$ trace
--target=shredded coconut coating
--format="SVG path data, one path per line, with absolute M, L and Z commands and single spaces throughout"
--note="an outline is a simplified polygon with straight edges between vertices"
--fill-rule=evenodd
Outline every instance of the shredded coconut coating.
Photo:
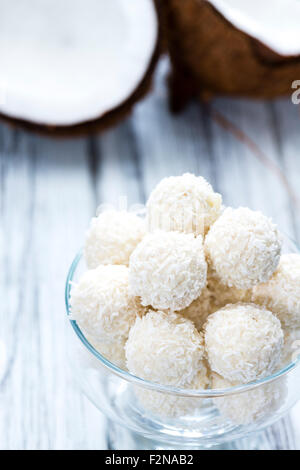
M 202 329 L 209 315 L 218 310 L 218 308 L 215 303 L 215 299 L 209 289 L 206 286 L 202 291 L 200 297 L 194 301 L 186 308 L 178 312 L 184 317 L 192 321 L 196 327 L 199 332 Z
M 195 237 L 191 234 L 158 231 L 152 234 L 148 234 L 137 247 L 130 257 L 129 272 L 130 291 L 132 295 L 140 297 L 142 305 L 164 310 L 169 309 L 173 311 L 184 309 L 199 297 L 206 283 L 207 267 L 204 254 L 202 236 Z
M 135 394 L 141 407 L 157 416 L 165 418 L 177 418 L 195 414 L 203 404 L 203 399 L 199 398 L 186 397 L 182 397 L 160 392 L 144 389 L 141 387 L 136 386 L 134 389 Z M 209 381 L 206 366 L 203 361 L 200 365 L 200 370 L 191 382 L 192 383 L 186 383 L 182 388 L 193 390 L 197 390 L 206 389 L 209 383 Z
M 280 322 L 271 312 L 253 304 L 240 303 L 232 305 L 228 305 L 209 316 L 207 322 L 204 327 L 206 352 L 211 369 L 230 381 L 241 383 L 248 383 L 269 375 L 275 370 L 279 363 L 283 345 L 283 333 Z
M 294 361 L 299 354 L 300 356 L 300 327 L 295 329 L 284 329 L 284 342 L 282 354 L 281 361 L 277 369 L 279 370 L 285 367 Z
M 287 389 L 286 378 L 284 377 L 274 382 L 260 386 L 250 391 L 223 397 L 214 398 L 213 401 L 223 416 L 238 425 L 248 425 L 259 421 L 273 415 L 285 402 L 287 395 Z M 233 383 L 228 381 L 217 374 L 212 374 L 212 389 L 224 389 L 239 385 L 238 383 Z
M 127 338 L 130 327 L 134 324 L 136 316 L 144 314 L 144 309 L 140 304 L 139 300 L 129 294 L 128 283 L 128 268 L 120 265 L 100 265 L 98 268 L 85 272 L 77 284 L 72 287 L 70 301 L 72 318 L 77 321 L 78 325 L 83 331 L 97 339 L 104 341 L 122 337 Z
M 147 203 L 147 223 L 149 231 L 154 231 L 160 229 L 167 231 L 176 231 L 205 235 L 210 227 L 217 219 L 221 213 L 222 207 L 222 198 L 220 194 L 214 192 L 212 186 L 201 176 L 197 177 L 189 172 L 180 176 L 174 176 L 162 179 L 151 193 Z
M 178 387 L 183 387 L 187 384 L 191 383 L 201 368 L 204 355 L 204 346 L 203 335 L 197 331 L 192 322 L 175 313 L 158 311 L 149 311 L 144 317 L 136 319 L 134 326 L 131 328 L 125 349 L 128 369 L 131 373 L 144 379 L 164 385 L 170 385 Z
M 132 213 L 124 211 L 117 211 L 111 210 L 100 213 L 98 217 L 92 218 L 89 229 L 86 234 L 84 254 L 87 265 L 89 269 L 95 268 L 101 264 L 115 264 L 128 265 L 131 253 L 146 234 L 146 227 L 145 220 Z
M 135 325 L 131 328 L 125 348 L 128 368 L 131 373 L 144 379 L 161 384 L 190 389 L 205 389 L 209 382 L 207 370 L 204 360 L 204 348 L 203 335 L 197 331 L 192 322 L 175 313 L 158 311 L 150 311 L 142 318 L 137 318 Z M 193 398 L 187 398 L 145 389 L 137 386 L 135 392 L 141 406 L 159 416 L 177 417 L 192 413 L 201 405 L 202 400 Z
M 280 260 L 281 248 L 281 238 L 276 227 L 271 220 L 259 212 L 253 211 L 247 208 L 241 207 L 237 209 L 227 208 L 211 228 L 205 239 L 205 248 L 208 259 L 213 269 L 223 284 L 240 289 L 248 289 L 262 282 L 266 282 L 272 275 L 276 269 Z
M 96 339 L 89 335 L 86 335 L 86 338 L 93 347 L 102 355 L 112 363 L 124 370 L 127 370 L 126 363 L 125 350 L 126 338 L 124 337 L 117 338 L 113 337 L 111 341 L 101 341 Z
M 300 254 L 284 254 L 281 258 L 278 268 L 269 281 L 254 287 L 252 291 L 252 301 L 258 304 L 263 305 L 274 313 L 280 320 L 283 326 L 287 328 L 300 328 Z

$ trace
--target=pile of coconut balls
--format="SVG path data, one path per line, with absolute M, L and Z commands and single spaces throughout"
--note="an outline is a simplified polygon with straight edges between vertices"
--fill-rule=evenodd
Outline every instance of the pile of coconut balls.
M 203 177 L 185 174 L 181 176 L 165 178 L 155 188 L 148 199 L 146 217 L 142 218 L 130 212 L 107 211 L 94 218 L 86 235 L 84 254 L 88 269 L 72 288 L 70 297 L 71 315 L 94 348 L 113 363 L 139 377 L 156 383 L 183 389 L 196 390 L 226 388 L 249 383 L 270 375 L 292 360 L 294 340 L 300 331 L 300 254 L 281 254 L 282 240 L 275 224 L 261 213 L 242 207 L 236 209 L 222 206 L 222 198 Z M 278 381 L 242 394 L 215 398 L 215 404 L 226 417 L 239 424 L 253 422 L 282 402 L 285 395 L 285 382 Z M 162 393 L 136 386 L 136 394 L 142 407 L 156 414 L 171 417 L 196 412 L 202 401 L 198 398 Z

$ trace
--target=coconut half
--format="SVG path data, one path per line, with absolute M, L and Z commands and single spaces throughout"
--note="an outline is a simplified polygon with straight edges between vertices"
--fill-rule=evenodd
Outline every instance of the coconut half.
M 0 0 L 0 113 L 10 118 L 28 122 L 34 125 L 60 128 L 75 127 L 85 123 L 106 118 L 107 124 L 117 118 L 119 107 L 122 115 L 145 90 L 147 80 L 153 68 L 158 42 L 158 18 L 153 0 Z
M 233 95 L 260 98 L 272 98 L 292 93 L 292 82 L 300 77 L 300 36 L 299 32 L 300 0 L 184 0 L 160 0 L 164 15 L 164 21 L 173 68 L 171 80 L 171 103 L 174 109 L 181 108 L 190 97 L 210 98 L 215 95 Z
M 256 39 L 260 41 L 274 51 L 283 56 L 293 56 L 300 55 L 300 36 L 299 32 L 300 4 L 300 0 L 209 0 L 210 3 L 229 21 L 236 27 Z

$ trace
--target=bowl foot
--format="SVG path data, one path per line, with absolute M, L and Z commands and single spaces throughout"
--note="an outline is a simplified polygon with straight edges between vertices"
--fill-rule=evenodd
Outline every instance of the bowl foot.
M 263 433 L 257 433 L 254 435 L 234 441 L 224 443 L 202 442 L 187 442 L 183 440 L 181 443 L 168 441 L 156 440 L 130 430 L 109 421 L 107 431 L 107 448 L 110 450 L 210 450 L 271 450 L 268 443 L 264 437 Z

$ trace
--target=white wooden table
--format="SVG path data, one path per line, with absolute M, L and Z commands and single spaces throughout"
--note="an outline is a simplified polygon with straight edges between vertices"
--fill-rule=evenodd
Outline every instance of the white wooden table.
M 55 140 L 32 135 L 0 125 L 0 449 L 105 449 L 105 418 L 76 389 L 67 369 L 65 347 L 67 325 L 64 308 L 64 282 L 69 265 L 82 242 L 84 232 L 98 204 L 102 202 L 118 204 L 120 196 L 128 195 L 128 204 L 144 202 L 153 186 L 164 176 L 181 174 L 188 171 L 203 175 L 224 195 L 225 204 L 246 205 L 270 215 L 286 232 L 299 242 L 300 232 L 300 110 L 288 98 L 271 103 L 224 99 L 215 100 L 210 106 L 193 105 L 177 118 L 169 114 L 165 84 L 167 62 L 162 62 L 155 81 L 154 92 L 136 107 L 132 116 L 116 128 L 101 136 L 67 140 Z M 264 433 L 266 446 L 273 449 L 300 449 L 300 404 L 289 416 Z

